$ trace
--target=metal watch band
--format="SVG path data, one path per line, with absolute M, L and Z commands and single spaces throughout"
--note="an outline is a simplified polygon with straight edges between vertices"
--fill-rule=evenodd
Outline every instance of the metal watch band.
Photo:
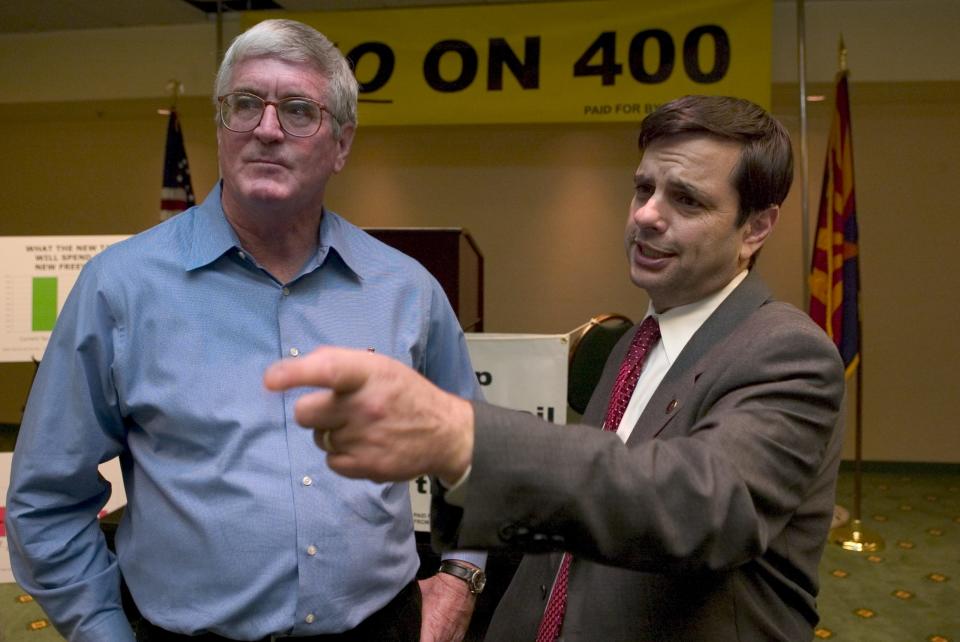
M 483 571 L 477 568 L 469 567 L 451 560 L 442 560 L 439 571 L 445 573 L 449 574 L 466 582 L 472 595 L 478 595 L 483 591 L 486 581 L 485 575 Z

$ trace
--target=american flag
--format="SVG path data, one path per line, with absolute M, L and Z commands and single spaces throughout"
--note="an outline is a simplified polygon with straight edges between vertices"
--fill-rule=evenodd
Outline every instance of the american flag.
M 161 221 L 165 220 L 195 204 L 195 198 L 192 185 L 187 157 L 180 125 L 176 111 L 171 110 L 168 123 L 163 179 L 161 194 L 161 206 L 160 217 Z

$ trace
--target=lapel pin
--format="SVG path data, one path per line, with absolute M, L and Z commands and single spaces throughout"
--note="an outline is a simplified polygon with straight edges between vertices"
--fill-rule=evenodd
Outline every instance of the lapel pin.
M 675 410 L 678 405 L 678 400 L 674 399 L 669 402 L 666 408 L 666 414 L 669 414 Z

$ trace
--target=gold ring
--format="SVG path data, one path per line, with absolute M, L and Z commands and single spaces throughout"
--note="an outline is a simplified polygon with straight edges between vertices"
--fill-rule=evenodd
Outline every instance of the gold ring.
M 333 452 L 333 447 L 331 443 L 331 434 L 329 430 L 323 432 L 322 442 L 324 450 L 329 453 Z

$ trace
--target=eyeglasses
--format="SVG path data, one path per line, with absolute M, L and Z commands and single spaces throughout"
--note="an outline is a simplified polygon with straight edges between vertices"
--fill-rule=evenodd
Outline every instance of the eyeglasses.
M 231 92 L 218 98 L 220 120 L 228 130 L 239 133 L 253 131 L 260 123 L 267 105 L 275 106 L 280 127 L 286 133 L 295 137 L 310 137 L 318 132 L 322 123 L 323 112 L 327 110 L 325 106 L 311 99 L 303 97 L 288 97 L 275 102 L 266 100 L 254 94 L 243 92 Z

